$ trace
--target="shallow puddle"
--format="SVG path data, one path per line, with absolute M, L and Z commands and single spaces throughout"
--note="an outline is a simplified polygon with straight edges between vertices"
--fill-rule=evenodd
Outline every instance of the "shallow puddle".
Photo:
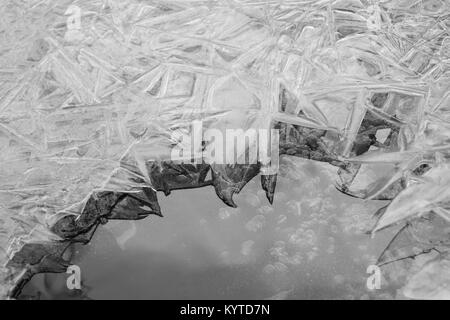
M 112 221 L 99 228 L 90 244 L 75 246 L 73 263 L 80 266 L 82 277 L 82 290 L 69 290 L 66 286 L 67 274 L 37 275 L 24 291 L 24 296 L 38 293 L 41 299 L 74 298 L 111 299 L 347 299 L 394 298 L 398 287 L 383 281 L 381 290 L 369 290 L 366 285 L 369 275 L 366 268 L 373 263 L 393 233 L 380 233 L 374 240 L 364 233 L 372 224 L 371 215 L 384 202 L 367 202 L 340 194 L 334 187 L 332 177 L 333 167 L 293 158 L 283 162 L 283 174 L 278 183 L 274 204 L 270 206 L 259 186 L 259 179 L 250 182 L 235 199 L 239 207 L 235 209 L 226 207 L 217 199 L 212 188 L 176 191 L 167 197 L 159 197 L 164 218 L 153 216 L 140 221 Z

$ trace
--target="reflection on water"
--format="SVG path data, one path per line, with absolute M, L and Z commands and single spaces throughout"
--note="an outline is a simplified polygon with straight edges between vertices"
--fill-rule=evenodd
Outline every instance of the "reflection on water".
M 240 208 L 235 209 L 224 207 L 211 188 L 175 191 L 166 199 L 161 193 L 160 202 L 165 218 L 153 216 L 138 222 L 112 221 L 99 228 L 90 244 L 85 246 L 80 245 L 75 248 L 74 263 L 81 267 L 83 283 L 81 292 L 67 290 L 65 284 L 67 274 L 37 275 L 24 292 L 24 296 L 39 293 L 40 298 L 145 299 L 338 299 L 395 298 L 396 288 L 383 281 L 382 290 L 370 291 L 366 288 L 367 266 L 373 263 L 390 238 L 388 233 L 373 239 L 363 233 L 372 226 L 371 214 L 384 203 L 350 198 L 336 191 L 333 184 L 333 168 L 329 165 L 313 163 L 299 159 L 285 158 L 273 206 L 269 205 L 259 185 L 259 179 L 255 179 L 234 199 Z

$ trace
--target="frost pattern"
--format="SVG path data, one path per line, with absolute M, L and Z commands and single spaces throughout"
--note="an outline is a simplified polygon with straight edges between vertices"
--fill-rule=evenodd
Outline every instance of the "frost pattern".
M 97 225 L 111 219 L 140 219 L 152 213 L 161 215 L 155 191 L 170 193 L 171 189 L 212 185 L 225 204 L 236 206 L 231 197 L 259 172 L 259 167 L 232 168 L 217 166 L 177 167 L 169 163 L 173 132 L 189 133 L 192 120 L 202 119 L 205 127 L 223 130 L 227 128 L 279 128 L 281 133 L 280 153 L 329 163 L 338 168 L 337 188 L 349 195 L 370 199 L 395 199 L 378 221 L 375 231 L 395 223 L 429 214 L 438 214 L 446 223 L 450 220 L 448 190 L 448 165 L 450 134 L 450 98 L 449 91 L 450 37 L 449 2 L 442 0 L 408 1 L 404 0 L 362 1 L 283 0 L 185 1 L 40 0 L 20 1 L 1 1 L 0 44 L 0 256 L 2 264 L 0 296 L 6 296 L 18 278 L 47 270 L 64 270 L 65 262 L 59 259 L 69 243 L 65 240 L 87 241 Z M 273 201 L 276 176 L 267 176 L 262 184 L 269 200 Z M 414 210 L 409 210 L 411 197 L 424 191 L 424 198 L 415 198 Z M 249 222 L 249 229 L 259 229 L 260 220 Z M 297 215 L 301 214 L 300 203 L 293 203 Z M 213 181 L 204 180 L 210 169 Z M 26 262 L 36 267 L 24 271 Z M 304 241 L 305 234 L 292 241 Z

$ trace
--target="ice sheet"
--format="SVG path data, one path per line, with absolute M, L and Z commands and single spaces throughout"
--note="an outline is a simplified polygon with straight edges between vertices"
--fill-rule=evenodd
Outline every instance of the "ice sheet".
M 5 0 L 0 3 L 0 176 L 0 260 L 4 270 L 1 274 L 0 296 L 5 296 L 23 270 L 20 263 L 7 264 L 27 243 L 59 243 L 66 235 L 54 225 L 68 215 L 84 221 L 83 211 L 91 199 L 132 193 L 142 201 L 142 188 L 161 190 L 155 183 L 159 170 L 173 170 L 161 164 L 170 160 L 174 132 L 190 133 L 192 120 L 203 120 L 203 128 L 280 129 L 280 153 L 330 163 L 341 168 L 337 186 L 348 194 L 370 198 L 392 198 L 399 193 L 399 182 L 415 187 L 410 175 L 422 164 L 445 168 L 449 155 L 449 128 L 450 4 L 445 0 L 403 1 L 312 0 L 308 1 L 286 0 L 177 1 L 49 0 L 21 1 Z M 253 166 L 240 171 L 212 166 L 215 191 L 228 205 L 233 205 L 232 194 L 259 172 Z M 438 198 L 416 214 L 425 214 L 431 210 L 448 220 L 449 199 Z M 375 181 L 365 177 L 357 184 L 359 173 L 375 170 Z M 269 196 L 275 185 L 273 178 L 262 183 Z M 439 191 L 446 179 L 426 181 Z M 190 168 L 188 176 L 201 176 L 203 168 Z M 404 216 L 388 209 L 387 213 L 396 215 L 389 222 L 403 220 Z M 182 187 L 200 184 L 187 179 Z M 219 174 L 231 177 L 225 186 Z M 139 205 L 129 200 L 124 209 Z M 95 223 L 89 220 L 83 230 L 87 230 Z M 390 168 L 376 171 L 380 163 Z M 165 192 L 177 186 L 169 183 Z M 382 129 L 385 134 L 378 142 Z

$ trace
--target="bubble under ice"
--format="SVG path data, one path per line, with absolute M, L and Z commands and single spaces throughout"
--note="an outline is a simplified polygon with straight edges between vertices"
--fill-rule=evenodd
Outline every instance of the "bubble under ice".
M 142 194 L 144 189 L 168 192 L 178 186 L 157 180 L 159 170 L 170 171 L 160 163 L 170 159 L 173 132 L 188 133 L 192 120 L 203 119 L 203 126 L 223 130 L 228 127 L 249 128 L 279 128 L 281 133 L 280 153 L 329 163 L 339 168 L 338 183 L 341 190 L 354 196 L 389 200 L 398 195 L 378 222 L 377 229 L 428 213 L 431 207 L 416 206 L 417 212 L 406 210 L 408 202 L 417 192 L 429 191 L 425 200 L 446 224 L 450 220 L 448 192 L 448 161 L 449 125 L 450 3 L 443 0 L 418 1 L 274 1 L 243 0 L 225 1 L 39 1 L 6 1 L 1 2 L 0 66 L 0 297 L 6 297 L 24 272 L 38 273 L 51 268 L 65 269 L 64 261 L 52 259 L 63 254 L 67 239 L 85 241 L 101 221 L 117 218 L 135 219 L 159 213 L 155 195 Z M 212 183 L 218 195 L 227 205 L 235 206 L 229 187 L 240 188 L 259 171 L 251 167 L 225 186 Z M 87 208 L 100 206 L 101 201 L 121 203 L 115 210 L 93 218 L 83 215 Z M 317 199 L 321 191 L 311 189 L 303 202 L 311 207 L 324 206 Z M 262 206 L 259 220 L 250 220 L 249 229 L 260 230 L 262 218 L 271 210 Z M 358 226 L 345 228 L 347 233 L 360 228 L 356 211 L 345 216 L 346 221 L 356 221 Z M 412 172 L 427 182 L 424 187 L 403 177 Z M 276 262 L 267 272 L 285 272 L 284 263 Z M 213 173 L 233 176 L 227 168 L 211 167 Z M 416 174 L 420 164 L 432 167 L 428 172 Z M 182 187 L 199 186 L 198 182 L 187 179 Z M 74 232 L 60 222 L 77 224 Z M 203 174 L 191 168 L 188 177 Z M 24 269 L 26 263 L 37 266 L 32 271 Z M 402 191 L 403 178 L 411 188 Z M 300 231 L 294 242 L 307 236 Z M 439 268 L 449 266 L 444 259 Z M 223 209 L 223 219 L 230 215 Z M 292 171 L 286 175 L 303 175 Z

